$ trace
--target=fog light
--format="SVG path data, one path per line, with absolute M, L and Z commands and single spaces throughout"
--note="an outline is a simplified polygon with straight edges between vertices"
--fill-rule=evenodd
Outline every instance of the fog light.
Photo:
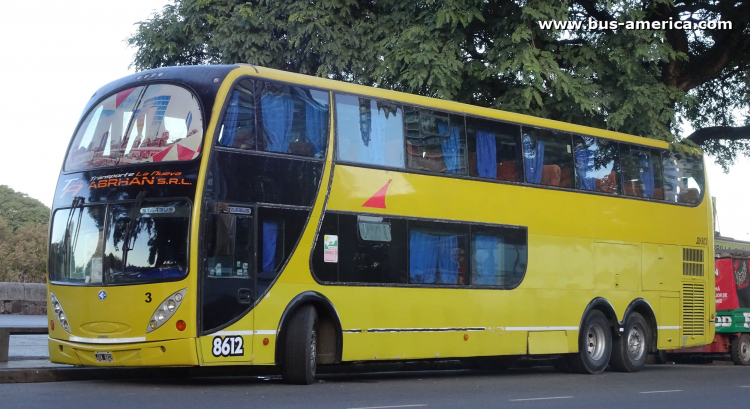
M 178 320 L 176 323 L 176 329 L 179 331 L 183 331 L 186 329 L 186 325 L 185 321 L 181 320 Z
M 156 329 L 158 325 L 156 321 L 155 320 L 151 320 L 149 324 L 149 327 L 152 329 Z

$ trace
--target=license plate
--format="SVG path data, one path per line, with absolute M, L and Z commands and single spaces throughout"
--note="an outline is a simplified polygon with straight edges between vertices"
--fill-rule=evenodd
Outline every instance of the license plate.
M 113 357 L 111 352 L 95 352 L 95 358 L 97 362 L 105 362 L 112 363 L 113 361 Z

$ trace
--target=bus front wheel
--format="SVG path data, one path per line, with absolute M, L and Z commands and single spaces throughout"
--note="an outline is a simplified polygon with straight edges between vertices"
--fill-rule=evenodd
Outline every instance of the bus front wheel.
M 632 313 L 627 317 L 625 325 L 624 331 L 620 337 L 614 341 L 610 365 L 615 371 L 624 372 L 637 372 L 644 368 L 648 354 L 649 338 L 648 326 L 644 318 L 639 313 Z
M 750 335 L 745 333 L 733 339 L 731 345 L 731 355 L 733 362 L 737 365 L 750 365 Z
M 284 342 L 284 350 L 282 368 L 282 378 L 287 383 L 307 385 L 314 381 L 317 367 L 317 333 L 318 319 L 316 310 L 313 306 L 308 304 L 295 311 L 288 325 Z
M 609 361 L 612 351 L 612 336 L 608 320 L 602 312 L 597 310 L 593 310 L 586 317 L 581 328 L 579 336 L 579 353 L 572 354 L 567 357 L 568 363 L 574 372 L 585 374 L 594 374 L 603 372 Z

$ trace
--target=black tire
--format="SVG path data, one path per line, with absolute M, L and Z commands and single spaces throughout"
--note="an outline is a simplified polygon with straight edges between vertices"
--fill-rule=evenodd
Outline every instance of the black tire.
M 638 313 L 633 312 L 626 319 L 624 331 L 613 343 L 610 361 L 610 365 L 613 370 L 621 372 L 638 372 L 644 368 L 648 355 L 650 340 L 649 328 L 644 318 Z
M 282 377 L 285 382 L 293 384 L 308 385 L 314 382 L 317 366 L 317 313 L 313 305 L 304 305 L 291 315 L 284 339 L 282 371 Z
M 595 374 L 603 372 L 608 365 L 612 350 L 612 336 L 610 326 L 608 321 L 603 313 L 597 310 L 593 310 L 585 318 L 579 334 L 579 352 L 575 354 L 571 354 L 566 357 L 568 364 L 574 372 L 585 374 Z
M 733 339 L 731 343 L 731 347 L 730 352 L 733 362 L 737 365 L 750 365 L 750 334 L 741 334 L 740 336 Z

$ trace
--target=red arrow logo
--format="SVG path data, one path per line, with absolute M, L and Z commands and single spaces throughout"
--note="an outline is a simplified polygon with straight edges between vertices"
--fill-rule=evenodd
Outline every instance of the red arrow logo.
M 386 193 L 389 186 L 393 179 L 391 179 L 380 189 L 369 199 L 361 206 L 364 207 L 379 208 L 386 209 L 385 199 Z

